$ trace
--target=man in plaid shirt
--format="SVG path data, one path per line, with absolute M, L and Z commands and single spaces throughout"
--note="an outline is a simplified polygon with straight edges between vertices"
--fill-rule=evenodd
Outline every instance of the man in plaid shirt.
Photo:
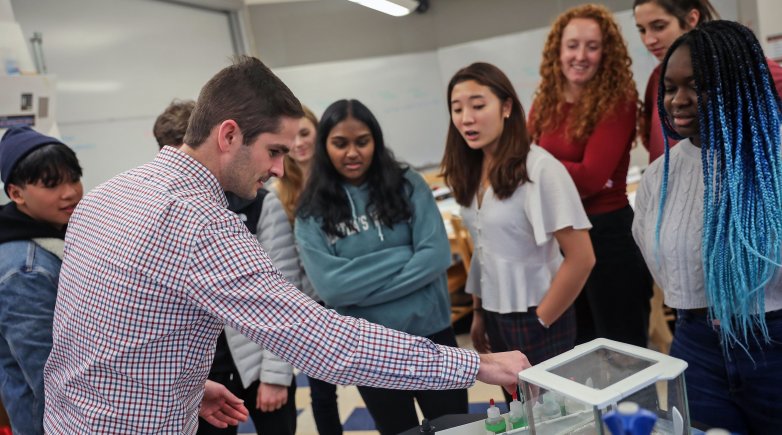
M 294 141 L 302 108 L 288 88 L 257 59 L 244 57 L 212 78 L 202 89 L 181 149 L 165 147 L 152 162 L 114 177 L 85 196 L 70 219 L 53 326 L 53 348 L 45 369 L 45 431 L 52 434 L 97 433 L 195 433 L 206 378 L 213 358 L 216 338 L 226 323 L 310 375 L 337 384 L 355 384 L 398 389 L 449 389 L 470 387 L 475 379 L 506 386 L 515 385 L 517 373 L 530 365 L 520 352 L 477 355 L 473 351 L 451 348 L 324 309 L 286 282 L 235 213 L 228 211 L 224 190 L 251 199 L 271 176 L 282 176 L 282 159 Z M 225 422 L 236 410 L 227 402 L 212 417 Z

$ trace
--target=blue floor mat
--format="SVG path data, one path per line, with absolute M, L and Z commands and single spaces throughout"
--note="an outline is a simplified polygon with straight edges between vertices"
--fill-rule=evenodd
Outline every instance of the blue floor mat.
M 367 409 L 363 407 L 355 408 L 343 425 L 343 431 L 371 431 L 376 429 L 373 419 Z

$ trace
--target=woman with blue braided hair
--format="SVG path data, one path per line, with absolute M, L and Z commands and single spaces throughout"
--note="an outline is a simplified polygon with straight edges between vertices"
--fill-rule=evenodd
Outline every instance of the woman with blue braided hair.
M 633 233 L 652 273 L 664 290 L 666 303 L 680 313 L 670 354 L 687 361 L 687 392 L 692 420 L 742 433 L 782 433 L 782 275 L 779 271 L 782 247 L 782 162 L 780 156 L 782 105 L 761 48 L 753 32 L 736 22 L 712 21 L 699 26 L 674 41 L 662 64 L 658 106 L 666 143 L 664 157 L 649 165 L 638 192 Z M 682 140 L 671 150 L 667 137 Z

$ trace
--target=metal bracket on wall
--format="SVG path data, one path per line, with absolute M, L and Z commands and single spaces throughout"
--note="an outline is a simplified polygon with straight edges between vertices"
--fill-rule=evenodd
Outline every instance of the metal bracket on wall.
M 42 44 L 42 32 L 34 32 L 30 40 L 32 50 L 33 58 L 38 74 L 47 74 L 47 69 Z

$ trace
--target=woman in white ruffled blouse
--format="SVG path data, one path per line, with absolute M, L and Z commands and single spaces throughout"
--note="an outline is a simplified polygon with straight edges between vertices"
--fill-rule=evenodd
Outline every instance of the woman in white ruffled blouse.
M 448 102 L 451 118 L 442 168 L 446 180 L 462 208 L 461 214 L 474 239 L 475 249 L 465 291 L 473 295 L 475 311 L 471 331 L 474 346 L 479 352 L 521 350 L 533 365 L 574 347 L 576 334 L 575 316 L 572 304 L 587 279 L 595 260 L 588 232 L 591 227 L 573 181 L 562 164 L 542 148 L 530 144 L 525 125 L 525 114 L 511 83 L 502 71 L 490 64 L 475 63 L 458 71 L 448 85 Z

